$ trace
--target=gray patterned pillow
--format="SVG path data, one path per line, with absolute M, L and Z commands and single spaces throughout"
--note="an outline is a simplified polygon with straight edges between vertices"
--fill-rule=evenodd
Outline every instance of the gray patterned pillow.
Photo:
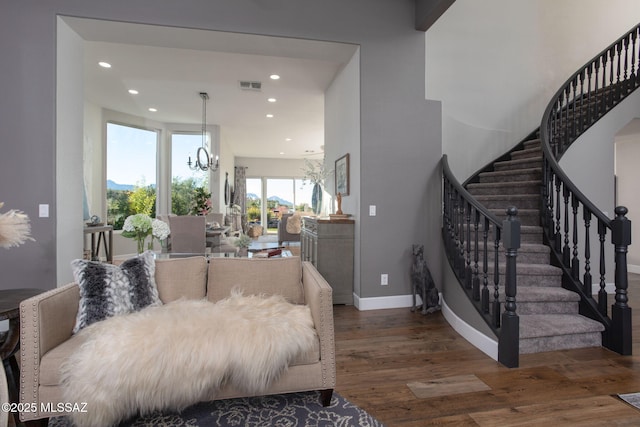
M 74 278 L 80 289 L 80 300 L 74 333 L 95 322 L 114 316 L 134 312 L 151 305 L 161 305 L 155 280 L 155 261 L 154 254 L 149 251 L 137 257 L 125 261 L 119 266 L 78 259 L 71 262 Z

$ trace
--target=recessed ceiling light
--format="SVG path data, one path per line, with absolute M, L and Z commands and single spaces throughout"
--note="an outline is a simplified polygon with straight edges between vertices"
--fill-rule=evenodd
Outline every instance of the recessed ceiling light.
M 289 138 L 285 138 L 285 141 L 289 142 L 290 141 L 293 139 Z
M 158 110 L 156 108 L 152 107 L 151 106 L 148 110 L 148 111 L 153 112 L 157 112 Z
M 272 74 L 271 76 L 270 74 L 270 78 L 273 80 L 277 80 L 280 79 L 280 76 L 276 74 Z
M 276 98 L 268 98 L 267 101 L 271 103 L 275 103 L 277 101 Z
M 137 90 L 133 89 L 129 89 L 128 92 L 129 94 L 136 95 L 140 93 Z
M 275 116 L 272 114 L 266 114 L 266 117 L 268 118 L 272 118 Z
M 284 155 L 286 153 L 284 152 L 280 152 L 280 155 Z
M 107 62 L 103 61 L 101 61 L 97 64 L 100 64 L 98 65 L 104 68 L 111 68 L 111 64 Z

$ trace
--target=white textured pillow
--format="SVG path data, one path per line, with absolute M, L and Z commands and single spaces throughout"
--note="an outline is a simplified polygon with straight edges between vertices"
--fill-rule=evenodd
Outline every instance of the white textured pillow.
M 120 266 L 78 259 L 71 262 L 74 278 L 80 289 L 80 300 L 74 333 L 93 323 L 114 316 L 134 312 L 151 305 L 161 305 L 155 280 L 155 258 L 153 252 L 146 252 L 140 256 L 124 261 Z
M 286 227 L 286 231 L 290 234 L 300 234 L 301 230 L 301 215 L 297 213 L 295 213 L 287 219 Z

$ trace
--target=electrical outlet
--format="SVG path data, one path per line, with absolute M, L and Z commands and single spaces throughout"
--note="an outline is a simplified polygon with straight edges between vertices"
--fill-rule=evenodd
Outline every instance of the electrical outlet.
M 381 274 L 381 285 L 384 286 L 388 285 L 388 274 Z

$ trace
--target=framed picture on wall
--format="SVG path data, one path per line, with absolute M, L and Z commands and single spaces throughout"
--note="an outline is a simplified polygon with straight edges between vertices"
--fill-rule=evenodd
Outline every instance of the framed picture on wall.
M 348 153 L 335 161 L 335 167 L 334 171 L 335 175 L 335 196 L 339 193 L 343 196 L 349 196 L 349 155 Z

